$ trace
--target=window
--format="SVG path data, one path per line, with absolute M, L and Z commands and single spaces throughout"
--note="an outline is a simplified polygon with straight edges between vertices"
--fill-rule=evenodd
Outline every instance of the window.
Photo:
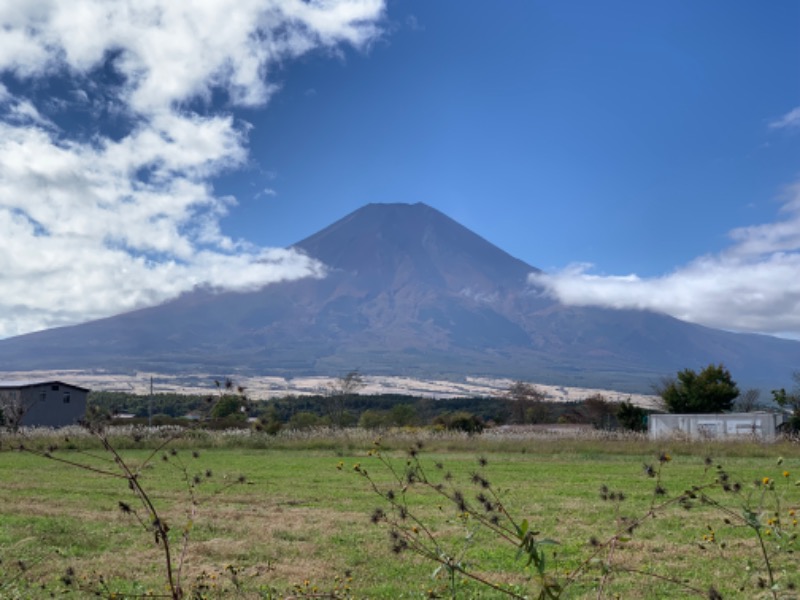
M 65 391 L 63 394 L 63 403 L 65 404 L 69 404 L 70 402 L 70 393 L 69 391 Z
M 39 400 L 40 402 L 44 402 L 46 401 L 47 393 L 46 391 L 41 391 L 39 396 Z
M 704 423 L 700 421 L 697 426 L 697 431 L 701 437 L 716 437 L 718 433 L 719 429 L 719 424 L 715 422 L 708 422 Z
M 53 391 L 57 391 L 59 390 L 59 386 L 58 384 L 54 384 L 51 386 L 51 390 Z

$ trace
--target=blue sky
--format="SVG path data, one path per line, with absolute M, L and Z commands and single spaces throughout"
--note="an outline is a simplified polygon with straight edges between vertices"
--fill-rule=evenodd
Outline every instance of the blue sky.
M 322 266 L 282 249 L 369 202 L 426 202 L 547 274 L 532 281 L 567 303 L 647 308 L 717 327 L 800 337 L 800 4 L 793 2 L 599 2 L 355 0 L 304 3 L 297 0 L 242 0 L 233 11 L 222 1 L 206 0 L 191 9 L 160 0 L 61 3 L 0 1 L 0 276 L 12 299 L 0 300 L 0 336 L 96 318 L 159 302 L 202 284 L 249 290 L 274 280 L 325 274 Z

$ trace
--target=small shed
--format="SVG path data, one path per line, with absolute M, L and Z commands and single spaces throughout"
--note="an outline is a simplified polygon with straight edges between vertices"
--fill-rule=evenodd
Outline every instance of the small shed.
M 0 423 L 12 427 L 61 427 L 76 424 L 86 416 L 88 389 L 59 381 L 0 381 Z
M 784 422 L 784 415 L 778 413 L 762 412 L 742 413 L 696 414 L 650 414 L 648 421 L 649 438 L 655 439 L 678 436 L 687 436 L 693 439 L 756 439 L 764 441 L 774 441 L 780 432 L 780 427 Z

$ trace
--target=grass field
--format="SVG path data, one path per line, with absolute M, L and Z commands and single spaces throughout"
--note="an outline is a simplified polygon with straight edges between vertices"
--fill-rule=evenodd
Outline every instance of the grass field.
M 403 472 L 414 436 L 427 438 L 419 459 L 432 480 L 442 482 L 446 493 L 458 488 L 472 506 L 479 490 L 471 481 L 475 472 L 488 479 L 510 513 L 559 545 L 545 546 L 551 575 L 562 579 L 588 560 L 563 597 L 574 598 L 619 598 L 708 597 L 712 585 L 724 598 L 797 597 L 793 586 L 799 583 L 791 513 L 799 504 L 800 451 L 796 445 L 650 443 L 640 440 L 549 440 L 496 436 L 437 436 L 408 432 L 384 439 L 383 456 Z M 212 437 L 176 441 L 143 468 L 140 480 L 171 527 L 170 538 L 179 555 L 181 536 L 194 510 L 182 575 L 184 590 L 211 598 L 308 597 L 402 598 L 451 597 L 447 576 L 432 577 L 437 565 L 407 552 L 393 554 L 386 524 L 369 522 L 375 508 L 390 509 L 355 468 L 366 469 L 380 490 L 401 491 L 383 462 L 367 453 L 374 447 L 364 434 L 249 440 Z M 138 509 L 127 482 L 30 453 L 10 450 L 20 441 L 4 438 L 0 454 L 0 598 L 46 598 L 55 595 L 130 597 L 165 594 L 163 554 L 150 533 L 120 507 L 120 500 Z M 501 542 L 434 490 L 416 485 L 406 491 L 410 513 L 431 528 L 440 547 L 482 577 L 508 586 L 522 596 L 536 597 L 538 585 L 512 545 Z M 652 507 L 719 476 L 718 466 L 743 488 L 738 492 L 712 491 L 727 509 L 693 500 L 690 511 L 674 503 L 644 520 L 631 536 L 607 547 L 597 546 L 620 531 L 621 516 L 638 520 Z M 114 471 L 110 457 L 90 443 L 73 441 L 52 456 Z M 778 590 L 763 589 L 767 576 L 757 534 L 738 518 L 744 505 L 754 507 Z M 150 457 L 153 440 L 130 441 L 124 436 L 116 440 L 125 463 L 137 467 Z M 455 590 L 463 598 L 504 596 L 459 576 Z M 661 480 L 646 476 L 644 464 L 663 469 Z M 43 438 L 24 442 L 31 448 L 43 448 L 53 442 Z M 197 503 L 192 503 L 188 485 L 196 474 L 200 483 L 193 488 Z M 665 495 L 653 495 L 657 484 L 665 488 Z M 670 461 L 657 459 L 666 452 Z

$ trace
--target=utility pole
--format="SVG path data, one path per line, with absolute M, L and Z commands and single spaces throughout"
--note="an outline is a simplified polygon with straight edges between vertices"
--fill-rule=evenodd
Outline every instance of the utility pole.
M 148 426 L 152 428 L 152 414 L 153 392 L 153 378 L 151 375 L 150 380 L 150 392 L 149 396 L 148 419 Z

